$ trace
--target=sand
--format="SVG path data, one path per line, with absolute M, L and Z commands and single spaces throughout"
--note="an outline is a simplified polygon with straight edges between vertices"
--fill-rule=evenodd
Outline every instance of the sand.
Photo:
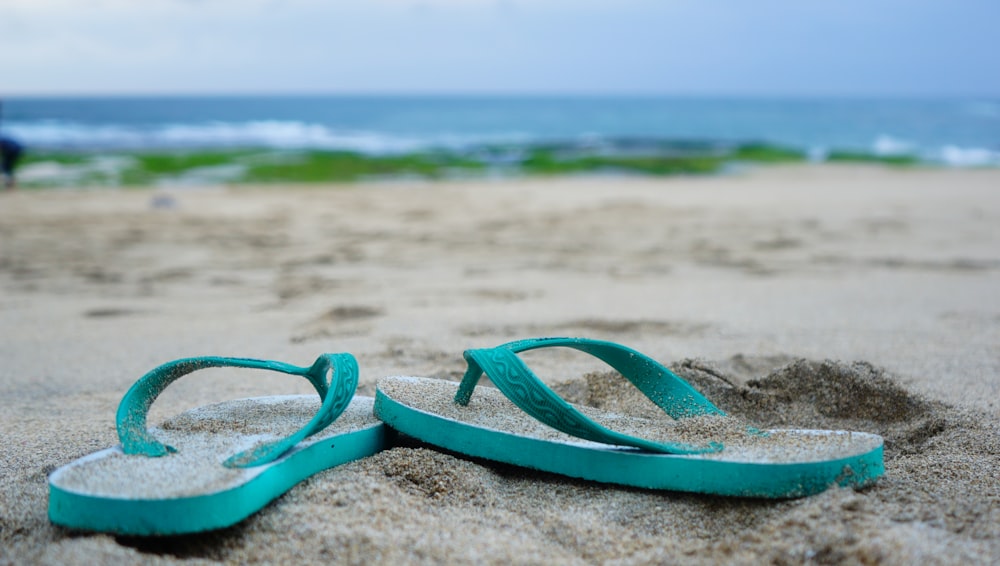
M 84 495 L 117 499 L 170 499 L 212 494 L 249 483 L 266 470 L 268 466 L 228 467 L 223 464 L 231 456 L 292 435 L 308 422 L 321 406 L 317 395 L 262 397 L 227 401 L 195 408 L 170 418 L 152 431 L 153 437 L 176 450 L 166 458 L 137 458 L 126 454 L 118 447 L 98 452 L 93 456 L 60 468 L 50 476 L 50 482 L 63 490 Z M 297 445 L 303 449 L 341 434 L 381 425 L 373 414 L 373 398 L 357 396 L 336 421 Z
M 369 563 L 373 562 L 468 563 L 997 563 L 1000 553 L 1000 172 L 805 166 L 762 169 L 717 178 L 603 178 L 233 189 L 54 191 L 0 195 L 0 429 L 0 563 Z M 307 365 L 322 351 L 350 351 L 360 359 L 362 393 L 371 395 L 378 377 L 403 374 L 458 380 L 464 370 L 461 350 L 542 335 L 580 335 L 622 342 L 670 365 L 723 409 L 758 426 L 856 430 L 884 436 L 886 476 L 865 490 L 835 489 L 814 497 L 784 502 L 730 499 L 612 487 L 466 459 L 408 441 L 382 454 L 316 475 L 237 527 L 203 535 L 149 540 L 65 531 L 48 524 L 46 475 L 56 467 L 115 443 L 114 412 L 122 393 L 145 371 L 170 359 L 198 355 L 250 356 Z M 562 351 L 525 353 L 531 368 L 570 401 L 639 417 L 651 410 L 631 389 L 607 377 L 605 367 L 582 354 Z M 286 376 L 214 369 L 192 375 L 171 386 L 151 409 L 151 424 L 198 405 L 254 395 L 311 393 L 307 382 Z
M 690 452 L 684 459 L 768 464 L 824 462 L 857 456 L 871 452 L 883 445 L 883 439 L 876 435 L 846 431 L 809 431 L 780 429 L 758 430 L 739 416 L 705 415 L 676 420 L 661 412 L 653 412 L 645 417 L 634 414 L 600 410 L 588 405 L 574 405 L 575 409 L 597 424 L 615 432 L 629 436 L 678 446 Z M 598 450 L 608 450 L 608 445 L 575 437 L 543 424 L 518 408 L 496 388 L 483 386 L 477 388 L 468 405 L 462 406 L 453 402 L 458 388 L 457 384 L 443 380 L 406 376 L 394 376 L 378 380 L 377 386 L 379 393 L 401 405 L 490 432 L 496 432 Z M 616 372 L 607 372 L 600 378 L 604 380 L 624 380 Z

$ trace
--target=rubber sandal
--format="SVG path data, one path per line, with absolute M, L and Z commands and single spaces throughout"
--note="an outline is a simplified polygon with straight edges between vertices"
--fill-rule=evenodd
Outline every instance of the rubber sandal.
M 792 498 L 818 493 L 834 485 L 861 487 L 873 483 L 883 472 L 883 439 L 878 435 L 856 432 L 808 430 L 756 430 L 725 414 L 682 379 L 651 358 L 629 348 L 609 342 L 576 338 L 543 338 L 511 342 L 495 348 L 468 350 L 464 355 L 469 367 L 461 383 L 418 377 L 389 377 L 378 381 L 374 414 L 393 429 L 432 445 L 461 454 L 589 480 L 652 489 L 767 498 Z M 522 361 L 515 353 L 547 347 L 565 347 L 583 351 L 604 361 L 629 380 L 671 418 L 651 419 L 624 416 L 569 404 L 552 391 Z M 485 372 L 497 388 L 475 386 Z
M 50 475 L 49 517 L 53 523 L 72 528 L 131 535 L 168 535 L 197 532 L 230 526 L 246 518 L 302 480 L 317 472 L 379 452 L 385 446 L 385 428 L 372 416 L 373 398 L 353 396 L 358 382 L 358 365 L 350 354 L 324 354 L 310 368 L 254 359 L 211 357 L 186 358 L 161 365 L 138 380 L 124 396 L 118 408 L 116 422 L 121 445 L 90 454 L 60 468 Z M 147 413 L 154 400 L 170 383 L 191 372 L 210 367 L 232 367 L 270 370 L 307 378 L 320 396 L 304 395 L 264 397 L 225 402 L 192 409 L 165 421 L 161 427 L 147 430 Z

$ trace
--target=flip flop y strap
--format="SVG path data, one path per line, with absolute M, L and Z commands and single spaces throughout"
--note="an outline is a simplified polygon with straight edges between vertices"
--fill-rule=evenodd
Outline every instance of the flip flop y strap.
M 287 437 L 266 443 L 234 455 L 225 461 L 223 465 L 232 468 L 246 468 L 265 464 L 278 458 L 306 438 L 320 431 L 336 420 L 348 406 L 357 387 L 359 370 L 356 359 L 350 353 L 322 354 L 311 367 L 301 367 L 279 362 L 242 358 L 212 357 L 199 357 L 176 360 L 157 367 L 138 380 L 124 396 L 117 410 L 116 425 L 124 454 L 160 457 L 177 450 L 156 440 L 147 428 L 147 414 L 155 399 L 172 383 L 186 374 L 202 369 L 216 367 L 232 367 L 269 370 L 304 377 L 312 384 L 322 401 L 320 409 L 304 427 Z
M 468 350 L 463 354 L 469 366 L 455 397 L 455 403 L 465 406 L 469 403 L 475 388 L 483 374 L 487 375 L 501 392 L 525 412 L 545 424 L 572 436 L 601 443 L 633 447 L 659 453 L 678 454 L 695 454 L 717 452 L 724 448 L 721 444 L 712 442 L 705 446 L 694 446 L 681 443 L 657 442 L 616 432 L 593 421 L 562 399 L 534 374 L 515 353 L 546 347 L 568 347 L 590 354 L 602 360 L 623 375 L 658 406 L 675 419 L 711 414 L 721 415 L 725 414 L 678 376 L 654 360 L 632 349 L 610 342 L 578 338 L 544 338 L 516 341 L 493 348 Z

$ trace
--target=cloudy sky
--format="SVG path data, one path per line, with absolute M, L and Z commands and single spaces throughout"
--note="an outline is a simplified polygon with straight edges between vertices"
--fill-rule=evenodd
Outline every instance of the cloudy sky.
M 918 96 L 1000 96 L 1000 0 L 983 0 L 433 0 L 0 0 L 0 95 L 31 95 L 200 93 L 511 93 Z

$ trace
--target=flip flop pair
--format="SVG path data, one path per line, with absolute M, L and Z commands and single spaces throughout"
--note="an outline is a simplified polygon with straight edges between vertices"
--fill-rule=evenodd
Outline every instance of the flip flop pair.
M 402 375 L 379 380 L 375 399 L 353 395 L 358 379 L 357 362 L 348 354 L 323 355 L 309 368 L 273 362 L 236 358 L 193 358 L 167 363 L 141 378 L 124 396 L 116 416 L 121 445 L 86 456 L 51 474 L 49 517 L 55 524 L 96 531 L 143 535 L 181 534 L 220 528 L 237 523 L 312 474 L 387 449 L 387 427 L 451 452 L 589 480 L 652 489 L 753 497 L 789 498 L 815 494 L 834 485 L 861 487 L 872 483 L 884 472 L 881 436 L 857 432 L 802 430 L 757 430 L 727 415 L 667 368 L 637 351 L 609 342 L 575 338 L 551 338 L 516 341 L 493 348 L 465 351 L 468 370 L 460 383 Z M 569 404 L 545 385 L 515 354 L 548 346 L 572 348 L 595 356 L 619 372 L 664 412 L 663 418 L 637 418 Z M 157 429 L 146 430 L 146 415 L 155 398 L 173 381 L 197 369 L 224 366 L 272 370 L 308 378 L 320 397 L 290 396 L 245 399 L 197 408 L 169 419 Z M 476 387 L 483 374 L 497 387 Z M 292 423 L 308 421 L 300 430 Z

